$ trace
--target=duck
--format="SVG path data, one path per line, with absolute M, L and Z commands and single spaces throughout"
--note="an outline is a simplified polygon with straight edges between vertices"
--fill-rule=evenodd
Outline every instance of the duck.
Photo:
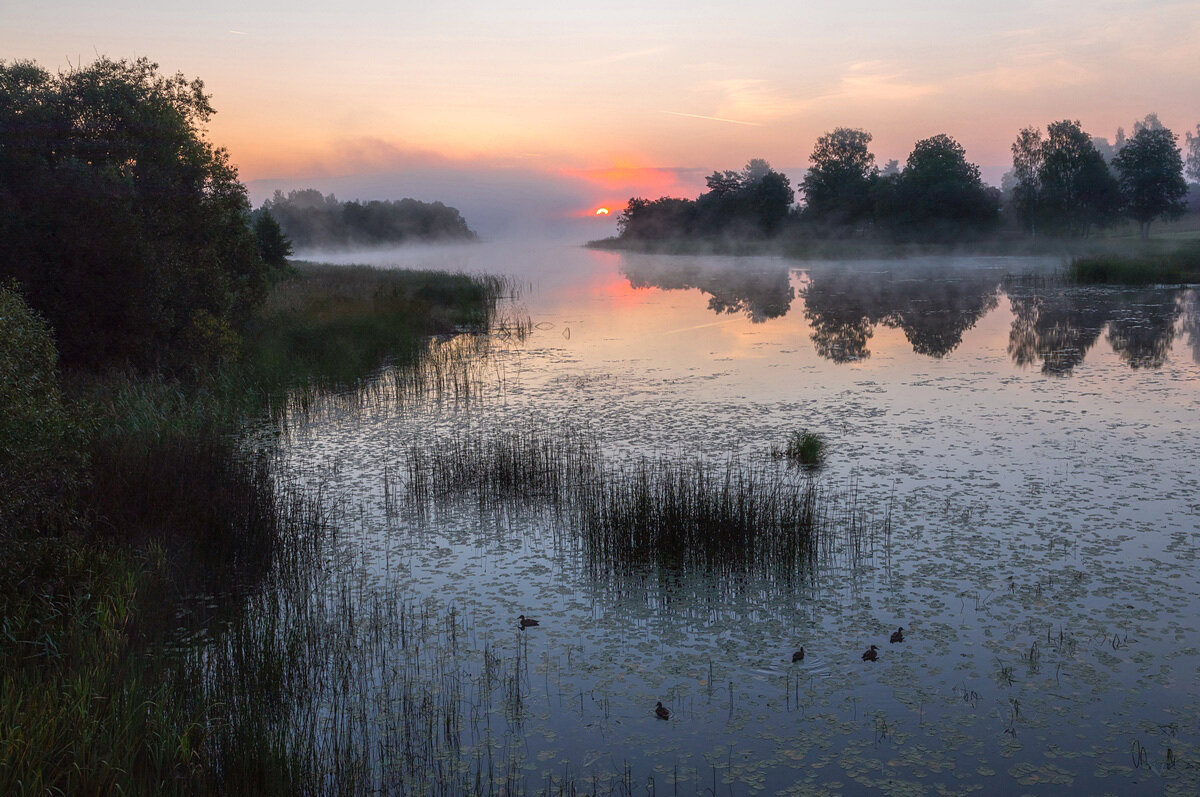
M 892 633 L 890 639 L 890 643 L 901 643 L 904 641 L 903 632 L 903 627 L 898 627 L 897 631 Z
M 519 615 L 519 627 L 523 630 L 528 627 L 536 626 L 540 625 L 539 621 L 531 618 L 527 618 L 523 615 Z
M 656 702 L 655 713 L 658 718 L 664 720 L 669 720 L 671 711 L 662 705 L 661 701 Z
M 878 657 L 877 645 L 872 644 L 869 649 L 862 654 L 862 661 L 876 661 Z
M 792 658 L 792 663 L 798 662 L 803 660 L 805 656 L 805 651 L 803 647 L 801 647 L 793 653 Z

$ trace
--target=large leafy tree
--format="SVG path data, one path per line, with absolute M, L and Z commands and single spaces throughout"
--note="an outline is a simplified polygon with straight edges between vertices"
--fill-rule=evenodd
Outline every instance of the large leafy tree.
M 54 327 L 63 361 L 97 367 L 132 365 L 139 368 L 178 367 L 193 361 L 197 350 L 227 344 L 265 294 L 268 273 L 249 225 L 249 200 L 225 151 L 205 141 L 204 126 L 214 112 L 201 81 L 160 74 L 156 65 L 145 59 L 132 61 L 101 58 L 90 65 L 53 75 L 32 62 L 0 63 L 0 275 L 19 279 L 30 301 Z
M 994 229 L 999 223 L 999 192 L 982 184 L 979 167 L 967 161 L 963 147 L 951 137 L 941 134 L 917 142 L 895 184 L 886 214 L 898 237 L 949 240 L 977 237 Z
M 872 211 L 872 187 L 877 175 L 874 156 L 867 148 L 873 136 L 864 130 L 845 128 L 838 128 L 818 138 L 810 157 L 811 167 L 799 186 L 805 197 L 805 217 L 827 227 L 854 226 L 869 218 Z
M 1175 134 L 1166 128 L 1147 125 L 1139 128 L 1113 160 L 1118 173 L 1120 188 L 1129 216 L 1138 222 L 1141 238 L 1148 238 L 1151 223 L 1158 218 L 1175 219 L 1186 210 L 1187 185 L 1183 177 L 1183 163 Z
M 1040 185 L 1036 213 L 1046 226 L 1068 234 L 1087 235 L 1093 226 L 1108 224 L 1116 218 L 1121 204 L 1119 188 L 1104 159 L 1078 121 L 1063 120 L 1048 125 L 1046 138 L 1042 143 L 1041 160 L 1038 173 Z

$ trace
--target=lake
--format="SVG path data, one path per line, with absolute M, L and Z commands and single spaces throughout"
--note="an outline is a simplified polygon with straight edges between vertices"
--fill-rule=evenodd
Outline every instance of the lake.
M 282 455 L 289 475 L 329 507 L 333 524 L 317 576 L 282 609 L 295 625 L 319 623 L 321 640 L 299 643 L 293 658 L 305 668 L 304 723 L 332 781 L 391 792 L 776 794 L 780 793 L 1195 793 L 1200 779 L 1200 465 L 1200 297 L 1195 289 L 1070 287 L 1060 283 L 1057 260 L 995 257 L 801 263 L 779 259 L 629 255 L 558 246 L 495 244 L 321 257 L 324 261 L 509 274 L 517 287 L 491 336 L 445 337 L 431 343 L 420 379 L 383 373 L 356 395 L 331 396 L 286 420 Z M 662 461 L 717 474 L 735 471 L 772 485 L 815 485 L 828 509 L 820 550 L 784 575 L 766 568 L 618 567 L 589 558 L 575 506 L 542 495 L 502 496 L 469 486 L 432 496 L 413 489 L 414 464 L 432 457 L 467 457 L 506 435 L 535 441 L 580 440 L 614 473 Z M 828 454 L 818 470 L 792 467 L 770 454 L 799 429 L 822 435 Z M 540 620 L 522 631 L 518 614 Z M 874 643 L 878 661 L 861 658 Z

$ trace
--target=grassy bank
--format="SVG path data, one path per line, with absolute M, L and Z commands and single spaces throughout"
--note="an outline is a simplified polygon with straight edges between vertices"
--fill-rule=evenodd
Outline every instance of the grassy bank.
M 295 793 L 300 783 L 320 784 L 303 746 L 289 736 L 288 647 L 270 635 L 280 584 L 306 569 L 305 553 L 325 528 L 319 509 L 281 483 L 271 451 L 244 451 L 239 432 L 249 416 L 278 410 L 288 393 L 332 390 L 359 384 L 385 363 L 416 363 L 427 334 L 486 328 L 505 283 L 434 272 L 391 272 L 300 264 L 292 278 L 277 285 L 232 357 L 227 340 L 216 355 L 199 359 L 190 375 L 57 373 L 51 331 L 8 290 L 0 318 L 7 343 L 0 352 L 3 477 L 0 586 L 0 792 L 7 793 Z M 219 631 L 228 640 L 200 656 L 188 641 Z
M 1068 265 L 1067 276 L 1072 282 L 1083 284 L 1110 284 L 1114 285 L 1189 284 L 1200 283 L 1200 245 L 1194 243 L 1173 250 L 1139 254 L 1106 254 L 1076 258 Z

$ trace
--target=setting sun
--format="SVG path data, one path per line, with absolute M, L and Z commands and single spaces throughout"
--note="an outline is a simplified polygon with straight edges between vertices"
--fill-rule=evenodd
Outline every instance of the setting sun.
M 600 216 L 605 216 L 610 214 L 610 210 L 606 207 L 602 207 L 595 210 L 595 215 Z

